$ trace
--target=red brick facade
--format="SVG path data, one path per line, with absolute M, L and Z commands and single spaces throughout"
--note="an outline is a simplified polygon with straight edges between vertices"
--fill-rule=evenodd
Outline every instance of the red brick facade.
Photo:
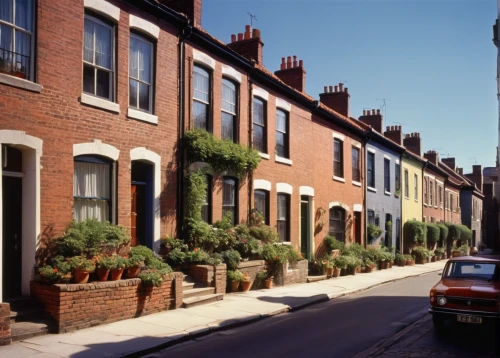
M 10 317 L 10 304 L 8 303 L 0 303 L 0 346 L 7 345 L 11 344 L 11 338 Z

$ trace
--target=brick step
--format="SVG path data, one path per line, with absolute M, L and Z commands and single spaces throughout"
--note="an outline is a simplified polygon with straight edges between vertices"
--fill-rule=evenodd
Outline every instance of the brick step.
M 310 283 L 319 281 L 327 279 L 327 276 L 325 275 L 320 275 L 318 276 L 308 276 L 307 278 L 307 282 Z
M 182 286 L 183 292 L 189 291 L 193 289 L 195 284 L 196 283 L 183 282 Z
M 194 307 L 200 305 L 206 304 L 218 301 L 223 300 L 224 295 L 222 294 L 209 294 L 211 295 L 198 296 L 190 297 L 183 300 L 183 307 L 186 308 Z
M 189 283 L 193 283 L 195 282 L 191 276 L 184 274 L 183 277 L 183 282 Z
M 32 321 L 41 318 L 47 317 L 47 315 L 43 310 L 34 308 L 36 309 L 25 309 L 17 311 L 10 310 L 10 321 L 11 323 Z
M 201 296 L 210 295 L 215 293 L 215 288 L 213 287 L 205 287 L 201 288 L 192 288 L 184 292 L 183 293 L 183 299 L 196 296 Z
M 11 329 L 11 335 L 12 341 L 19 341 L 30 338 L 38 336 L 45 335 L 49 333 L 49 321 L 39 320 L 34 322 L 20 322 L 12 323 L 10 327 Z
M 42 309 L 42 305 L 39 302 L 32 298 L 27 296 L 20 296 L 22 297 L 10 298 L 4 301 L 10 304 L 10 310 L 18 312 L 21 311 L 33 310 Z

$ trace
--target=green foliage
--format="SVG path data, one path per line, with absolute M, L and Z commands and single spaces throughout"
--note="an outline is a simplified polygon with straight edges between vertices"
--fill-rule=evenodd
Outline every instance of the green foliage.
M 442 246 L 446 246 L 448 234 L 448 230 L 449 231 L 447 226 L 443 224 L 438 224 L 437 226 L 439 227 L 440 231 L 439 246 L 444 247 Z
M 323 240 L 323 244 L 328 253 L 331 253 L 332 250 L 340 250 L 342 253 L 345 249 L 345 243 L 342 242 L 337 240 L 332 236 L 331 235 L 327 235 Z
M 242 146 L 229 140 L 221 140 L 204 130 L 197 129 L 186 132 L 184 138 L 184 142 L 188 162 L 191 163 L 198 161 L 204 162 L 209 164 L 215 173 L 220 173 L 224 171 L 229 171 L 241 179 L 245 178 L 250 172 L 256 169 L 261 159 L 259 154 L 256 150 Z
M 75 256 L 71 258 L 70 259 L 69 264 L 72 269 L 77 269 L 85 271 L 93 272 L 95 268 L 94 262 L 85 258 L 86 257 L 80 256 Z
M 440 257 L 444 254 L 445 250 L 444 248 L 439 248 L 439 247 L 435 249 L 434 252 L 436 256 Z
M 458 226 L 458 225 L 450 223 L 445 223 L 445 224 L 448 228 L 447 244 L 448 246 L 452 246 L 453 245 L 453 241 L 461 239 L 460 238 L 460 236 L 461 232 Z
M 378 238 L 382 233 L 382 229 L 377 226 L 373 224 L 368 224 L 367 229 L 368 237 L 372 240 L 374 240 Z
M 427 259 L 433 256 L 433 255 L 432 251 L 429 250 L 422 246 L 414 246 L 412 250 L 412 254 L 423 259 Z
M 256 239 L 262 242 L 263 243 L 274 243 L 278 242 L 278 235 L 276 231 L 274 229 L 267 225 L 261 225 L 259 226 L 253 226 L 249 227 L 249 234 Z
M 167 263 L 172 266 L 178 266 L 184 263 L 186 259 L 186 253 L 183 251 L 178 246 L 170 251 L 166 258 Z
M 346 268 L 349 270 L 351 270 L 355 269 L 362 264 L 362 260 L 355 256 L 351 255 L 347 255 L 345 256 L 347 259 L 347 264 Z
M 241 271 L 237 270 L 227 270 L 227 279 L 231 282 L 239 282 L 243 280 L 243 275 Z
M 145 264 L 145 257 L 140 255 L 136 255 L 134 256 L 130 256 L 126 261 L 126 266 L 127 268 L 131 267 L 142 266 Z
M 470 251 L 470 247 L 466 244 L 461 245 L 458 249 L 461 253 L 461 255 L 466 256 L 464 255 L 469 255 Z
M 153 251 L 145 246 L 139 245 L 140 246 L 132 247 L 130 250 L 129 254 L 129 258 L 131 258 L 135 256 L 138 256 L 142 258 L 146 266 L 150 266 L 148 265 L 156 258 Z
M 140 273 L 138 277 L 140 278 L 143 284 L 151 286 L 160 287 L 164 279 L 164 275 L 160 272 L 156 271 L 147 271 L 149 272 L 144 272 Z
M 151 259 L 146 263 L 148 269 L 160 271 L 164 272 L 165 274 L 173 271 L 171 267 L 167 264 L 158 258 L 155 257 Z
M 209 225 L 203 222 L 201 214 L 203 205 L 205 201 L 206 194 L 207 188 L 206 178 L 204 174 L 199 171 L 195 171 L 186 176 L 185 178 L 187 182 L 186 201 L 186 223 L 189 229 L 193 222 L 201 222 L 205 224 L 209 227 Z
M 385 223 L 386 237 L 389 243 L 392 243 L 392 225 L 393 225 L 391 221 L 388 221 Z
M 403 256 L 407 259 L 405 260 L 415 260 L 415 256 L 413 255 L 407 254 Z
M 256 281 L 262 282 L 268 279 L 268 272 L 265 270 L 257 273 L 256 277 Z
M 378 249 L 374 247 L 369 246 L 363 253 L 361 258 L 365 261 L 369 260 L 375 263 L 377 263 L 382 260 L 381 259 L 383 255 L 382 252 Z
M 460 232 L 460 241 L 463 246 L 464 243 L 468 245 L 471 244 L 472 236 L 472 232 L 467 226 L 463 225 L 457 225 Z
M 62 278 L 63 277 L 62 273 L 57 270 L 58 269 L 48 265 L 45 266 L 39 268 L 39 270 L 40 276 L 42 280 L 43 281 L 52 284 L 59 282 Z
M 336 268 L 342 269 L 346 269 L 350 261 L 349 256 L 342 255 L 335 258 L 333 264 Z
M 53 267 L 57 269 L 57 271 L 63 275 L 65 275 L 71 272 L 71 267 L 67 259 L 66 259 L 62 256 L 57 256 L 53 258 L 50 261 Z
M 261 245 L 260 241 L 257 240 L 252 237 L 248 237 L 250 238 L 243 238 L 240 240 L 236 241 L 234 248 L 239 252 L 242 258 L 250 258 L 255 256 L 259 253 Z
M 160 239 L 161 241 L 161 245 L 165 247 L 170 247 L 168 248 L 175 249 L 186 250 L 187 246 L 182 239 L 177 239 L 168 235 Z
M 239 252 L 233 249 L 231 249 L 225 251 L 221 253 L 223 262 L 227 265 L 227 269 L 230 270 L 236 270 L 241 260 L 241 256 Z
M 98 268 L 105 269 L 107 269 L 105 270 L 114 268 L 114 260 L 109 256 L 102 256 L 98 258 L 96 262 L 96 267 Z
M 406 237 L 414 238 L 413 239 L 413 241 L 418 244 L 425 244 L 426 242 L 427 227 L 425 223 L 414 220 L 410 220 L 406 222 L 405 223 L 403 227 L 404 235 Z
M 116 255 L 111 256 L 111 257 L 113 264 L 114 265 L 110 268 L 113 269 L 123 269 L 126 267 L 127 261 L 126 259 L 121 256 L 117 255 Z
M 397 261 L 401 261 L 406 260 L 405 256 L 403 254 L 397 253 L 395 256 L 395 260 Z
M 364 247 L 357 243 L 353 243 L 347 247 L 343 250 L 342 254 L 349 255 L 358 258 L 362 258 L 363 252 L 365 251 Z
M 73 221 L 62 235 L 55 239 L 51 243 L 55 256 L 60 255 L 65 257 L 82 256 L 90 257 L 95 256 L 109 248 L 118 248 L 123 245 L 127 244 L 130 240 L 125 228 L 121 226 L 114 225 L 108 222 L 101 222 L 94 219 L 79 222 Z
M 427 242 L 428 244 L 433 245 L 439 241 L 441 232 L 440 228 L 437 224 L 431 223 L 425 223 L 427 228 Z

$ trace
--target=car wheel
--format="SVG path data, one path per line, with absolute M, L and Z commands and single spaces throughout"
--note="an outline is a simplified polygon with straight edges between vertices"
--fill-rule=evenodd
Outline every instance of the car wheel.
M 433 315 L 432 318 L 433 324 L 435 329 L 438 334 L 440 334 L 444 333 L 444 329 L 445 325 L 443 317 L 441 317 L 437 315 Z

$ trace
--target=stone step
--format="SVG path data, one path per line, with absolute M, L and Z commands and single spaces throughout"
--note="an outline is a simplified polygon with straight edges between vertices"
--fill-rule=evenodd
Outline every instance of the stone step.
M 183 307 L 186 308 L 194 307 L 200 305 L 206 304 L 218 301 L 223 300 L 224 295 L 222 294 L 209 294 L 211 295 L 198 296 L 190 297 L 183 300 Z
M 47 316 L 45 312 L 43 310 L 36 308 L 32 308 L 34 309 L 24 309 L 17 311 L 10 310 L 10 321 L 11 323 L 20 322 L 32 321 Z
M 215 288 L 213 287 L 205 287 L 201 288 L 193 288 L 183 292 L 183 299 L 196 296 L 203 296 L 213 294 L 215 293 Z
M 20 322 L 12 323 L 10 327 L 11 329 L 11 333 L 12 341 L 19 341 L 27 339 L 38 336 L 45 335 L 49 333 L 49 323 L 41 320 L 34 322 Z
M 183 282 L 182 286 L 183 292 L 189 291 L 193 289 L 195 284 L 196 283 L 184 282 Z
M 308 276 L 307 278 L 307 282 L 310 283 L 319 281 L 327 279 L 327 275 L 321 275 L 317 276 Z

